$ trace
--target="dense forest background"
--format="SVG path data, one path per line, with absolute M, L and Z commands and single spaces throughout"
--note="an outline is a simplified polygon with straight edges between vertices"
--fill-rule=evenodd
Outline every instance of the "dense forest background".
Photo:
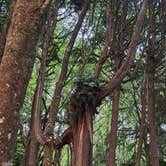
M 0 104 L 0 165 L 10 164 L 28 166 L 44 165 L 67 166 L 115 166 L 166 166 L 166 42 L 166 0 L 160 0 L 67 0 L 57 0 L 47 1 L 36 0 L 32 1 L 22 0 L 0 0 Z

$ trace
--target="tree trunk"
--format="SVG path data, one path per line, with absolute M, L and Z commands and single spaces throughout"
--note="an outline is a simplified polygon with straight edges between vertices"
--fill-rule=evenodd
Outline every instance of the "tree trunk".
M 43 10 L 45 9 L 45 2 L 38 0 L 33 1 L 21 0 L 17 0 L 16 4 L 14 8 L 9 29 L 7 37 L 3 56 L 2 61 L 0 67 L 0 124 L 0 165 L 11 165 L 17 133 L 18 127 L 19 110 L 21 109 L 25 95 L 26 90 L 31 74 L 34 62 L 35 56 L 35 50 L 38 37 L 39 33 L 39 26 L 41 18 L 43 14 Z
M 151 166 L 150 161 L 150 157 L 149 148 L 149 144 L 147 143 L 147 139 L 145 135 L 144 137 L 144 146 L 146 157 L 146 166 Z
M 118 114 L 119 104 L 120 92 L 120 88 L 116 88 L 114 91 L 113 101 L 112 108 L 112 113 L 111 128 L 110 136 L 109 141 L 109 151 L 108 155 L 107 166 L 113 166 L 115 165 L 115 161 L 116 145 L 117 134 L 118 124 Z
M 46 22 L 48 23 L 44 26 L 44 31 L 45 33 L 43 41 L 42 52 L 41 63 L 39 71 L 38 79 L 34 97 L 33 100 L 31 115 L 30 132 L 29 141 L 26 148 L 25 161 L 24 165 L 31 166 L 36 166 L 37 157 L 37 153 L 39 145 L 39 143 L 36 137 L 35 128 L 35 124 L 37 120 L 35 116 L 36 116 L 36 110 L 39 117 L 40 115 L 40 107 L 42 99 L 42 93 L 44 85 L 44 75 L 46 64 L 46 59 L 48 52 L 49 45 L 51 38 L 56 22 L 58 7 L 56 6 L 53 12 L 54 12 L 54 14 L 51 12 L 48 14 Z M 38 99 L 38 103 L 37 101 Z
M 60 102 L 61 98 L 61 93 L 65 84 L 69 60 L 72 49 L 74 45 L 75 40 L 80 29 L 85 16 L 88 8 L 89 6 L 89 0 L 86 0 L 83 6 L 79 17 L 76 25 L 74 29 L 69 42 L 66 48 L 63 59 L 60 75 L 55 88 L 53 99 L 50 106 L 49 107 L 48 115 L 48 119 L 45 131 L 44 132 L 44 133 L 48 139 L 53 138 L 53 133 L 55 121 L 56 116 Z M 46 166 L 50 166 L 52 162 L 52 154 L 53 150 L 51 146 L 47 145 L 46 145 L 44 149 L 44 165 Z
M 93 149 L 92 142 L 92 117 L 89 112 L 85 111 L 82 116 L 81 114 L 77 116 L 78 120 L 76 124 L 75 122 L 73 128 L 72 126 L 73 132 L 73 142 L 74 164 L 71 166 L 92 166 L 92 147 Z M 80 110 L 81 112 L 85 110 Z
M 60 161 L 61 157 L 60 159 L 61 155 L 61 150 L 56 150 L 55 153 L 54 166 L 60 166 Z
M 150 21 L 149 26 L 149 36 L 148 43 L 147 60 L 146 79 L 147 79 L 146 84 L 147 102 L 148 111 L 147 114 L 148 124 L 150 139 L 150 148 L 149 146 L 150 154 L 150 162 L 152 166 L 159 166 L 159 160 L 157 144 L 156 131 L 155 123 L 154 118 L 154 108 L 153 110 L 154 104 L 153 94 L 154 86 L 155 67 L 155 51 L 156 53 L 155 46 L 155 42 L 156 36 L 155 32 L 156 23 L 154 9 L 154 5 L 152 0 L 150 1 L 149 2 L 149 14 L 150 12 L 149 21 Z
M 142 151 L 142 147 L 144 135 L 144 129 L 145 131 L 144 127 L 145 123 L 146 107 L 146 81 L 145 84 L 144 89 L 141 95 L 141 106 L 142 104 L 141 115 L 142 115 L 141 118 L 140 126 L 139 131 L 139 137 L 137 150 L 137 154 L 135 166 L 140 166 L 140 163 Z
M 154 59 L 150 57 L 149 62 L 147 65 L 148 66 L 147 85 L 147 93 L 148 111 L 147 115 L 149 126 L 150 142 L 150 162 L 152 166 L 159 166 L 159 160 L 157 144 L 156 131 L 154 119 L 153 106 L 154 106 L 153 103 L 153 90 L 154 86 L 153 88 L 154 72 L 155 72 L 154 69 L 154 65 L 153 61 Z
M 77 97 L 77 93 L 71 97 L 69 104 L 69 108 L 70 122 L 71 127 L 73 136 L 72 144 L 73 142 L 72 151 L 72 166 L 92 166 L 92 161 L 93 141 L 93 126 L 92 117 L 94 114 L 96 110 L 95 106 L 92 104 L 94 99 L 94 98 L 90 100 L 89 99 L 86 101 L 81 101 L 82 96 L 78 97 L 80 98 L 80 101 L 78 101 L 75 97 L 76 94 Z
M 36 138 L 35 133 L 34 127 L 35 121 L 35 108 L 34 110 L 36 102 L 35 101 L 37 94 L 37 89 L 36 89 L 33 100 L 31 114 L 30 128 L 29 135 L 26 147 L 25 156 L 23 165 L 26 166 L 35 166 L 37 161 L 36 158 L 37 160 L 37 155 L 39 144 Z

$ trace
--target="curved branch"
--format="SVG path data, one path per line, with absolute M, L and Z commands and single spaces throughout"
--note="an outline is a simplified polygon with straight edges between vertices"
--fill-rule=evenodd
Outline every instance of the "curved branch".
M 48 118 L 47 127 L 46 125 L 45 135 L 52 135 L 53 127 L 54 129 L 55 117 L 56 119 L 55 114 L 57 113 L 60 101 L 62 89 L 63 89 L 66 80 L 67 74 L 68 64 L 70 56 L 75 40 L 80 29 L 88 8 L 90 0 L 86 0 L 86 2 L 85 2 L 81 12 L 77 23 L 74 30 L 73 31 L 71 38 L 69 42 L 65 51 L 64 57 L 63 60 L 60 74 L 59 79 L 56 84 L 55 91 L 54 90 L 54 95 L 53 99 L 49 108 Z
M 53 99 L 50 106 L 49 107 L 48 115 L 48 119 L 46 127 L 44 133 L 48 138 L 53 136 L 54 124 L 55 124 L 56 114 L 57 114 L 61 98 L 61 93 L 65 84 L 67 73 L 69 60 L 71 52 L 75 42 L 77 36 L 80 29 L 85 16 L 88 8 L 89 6 L 90 0 L 85 0 L 85 2 L 81 11 L 79 18 L 75 27 L 73 31 L 72 35 L 68 44 L 66 48 L 63 60 L 61 69 L 59 78 L 56 84 L 54 94 Z M 51 163 L 51 159 L 50 158 L 52 151 L 53 150 L 48 147 L 50 146 L 46 146 L 45 148 L 44 155 L 44 163 L 48 165 Z
M 143 24 L 144 18 L 146 13 L 147 5 L 148 0 L 144 0 L 142 6 L 142 7 L 137 18 L 137 19 L 134 31 L 132 35 L 128 50 L 127 56 L 124 62 L 120 68 L 116 73 L 112 79 L 105 85 L 103 87 L 99 94 L 97 95 L 96 99 L 96 103 L 99 103 L 101 100 L 112 92 L 114 88 L 118 86 L 122 81 L 129 69 L 133 58 L 135 54 L 138 40 L 139 39 L 139 35 L 141 31 Z
M 71 143 L 73 139 L 73 135 L 71 127 L 68 128 L 63 132 L 61 136 L 59 136 L 55 139 L 53 141 L 53 145 L 55 149 L 61 149 L 64 145 L 69 144 Z
M 44 76 L 46 64 L 46 59 L 48 51 L 49 45 L 51 39 L 52 33 L 53 33 L 57 18 L 58 8 L 59 7 L 55 7 L 54 14 L 54 16 L 50 19 L 49 15 L 48 18 L 48 25 L 45 26 L 45 29 L 47 29 L 47 32 L 46 32 L 43 44 L 42 55 L 38 78 L 36 90 L 33 103 L 34 107 L 34 118 L 35 120 L 34 125 L 34 129 L 36 138 L 40 144 L 45 145 L 47 141 L 47 139 L 42 132 L 42 129 L 40 121 L 40 108 L 42 99 L 42 95 L 44 84 Z
M 45 10 L 48 6 L 49 8 L 49 6 L 51 2 L 51 0 L 45 0 L 41 5 L 41 11 Z

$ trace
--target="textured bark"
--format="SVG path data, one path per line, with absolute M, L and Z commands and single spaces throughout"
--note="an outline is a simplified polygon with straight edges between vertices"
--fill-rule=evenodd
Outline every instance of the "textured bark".
M 114 89 L 113 94 L 112 112 L 111 127 L 111 129 L 109 137 L 109 148 L 107 162 L 107 166 L 113 166 L 115 165 L 116 151 L 117 132 L 118 128 L 118 115 L 119 109 L 120 91 L 120 86 L 119 86 Z M 122 50 L 122 46 L 124 39 L 124 35 L 125 25 L 127 13 L 128 3 L 127 1 L 123 1 L 122 4 L 122 12 L 120 18 L 120 24 L 118 30 L 119 30 L 118 32 L 119 36 L 117 42 L 117 46 L 116 50 L 114 50 L 115 48 L 112 50 L 115 52 L 114 57 L 116 72 L 119 68 L 123 59 L 122 55 L 121 54 L 120 50 Z
M 53 141 L 53 147 L 58 150 L 58 149 L 62 149 L 63 146 L 67 144 L 70 144 L 71 143 L 73 139 L 73 135 L 71 127 L 68 128 L 59 136 L 55 139 Z
M 149 22 L 150 20 L 149 27 L 149 36 L 148 43 L 147 60 L 146 78 L 147 78 L 146 84 L 147 102 L 148 111 L 147 114 L 148 124 L 150 139 L 150 145 L 149 149 L 150 155 L 150 164 L 153 166 L 159 166 L 159 158 L 157 145 L 156 130 L 154 118 L 154 101 L 153 96 L 154 84 L 155 66 L 155 37 L 156 39 L 155 32 L 155 28 L 156 24 L 155 19 L 154 8 L 153 1 L 149 1 L 149 5 L 150 17 Z
M 17 0 L 13 12 L 10 25 L 7 36 L 6 41 L 4 52 L 2 60 L 0 67 L 0 124 L 0 165 L 4 165 L 6 164 L 11 165 L 16 138 L 18 126 L 18 113 L 22 106 L 25 95 L 26 88 L 31 75 L 32 70 L 34 62 L 35 54 L 35 49 L 38 37 L 40 21 L 44 11 L 44 8 L 41 9 L 43 2 L 38 0 L 33 1 L 21 0 Z
M 111 126 L 111 130 L 109 140 L 109 150 L 108 155 L 107 166 L 115 166 L 115 160 L 116 144 L 117 134 L 118 124 L 118 120 L 119 104 L 120 92 L 120 88 L 116 88 L 114 91 L 113 99 L 112 110 L 112 115 Z
M 70 110 L 71 114 L 70 121 L 72 127 L 73 137 L 73 151 L 72 166 L 78 166 L 76 165 L 83 166 L 92 166 L 92 151 L 93 145 L 92 140 L 92 130 L 93 126 L 92 121 L 92 114 L 83 106 L 77 110 L 79 112 L 76 116 L 75 113 L 76 110 L 72 109 L 76 107 L 73 107 L 72 103 L 70 103 Z
M 49 108 L 48 116 L 48 120 L 44 134 L 45 134 L 47 138 L 52 139 L 53 137 L 53 132 L 55 121 L 56 116 L 60 102 L 61 94 L 63 88 L 66 80 L 67 71 L 68 67 L 68 64 L 70 56 L 75 40 L 80 29 L 88 8 L 89 4 L 89 0 L 86 0 L 82 9 L 77 23 L 73 32 L 70 40 L 65 51 L 60 74 L 59 79 L 56 84 L 54 95 L 52 102 Z M 45 146 L 44 151 L 44 164 L 45 166 L 49 166 L 51 165 L 52 157 L 52 148 L 49 146 Z
M 154 69 L 155 63 L 153 58 L 149 57 L 148 59 L 149 63 L 147 64 L 148 68 L 147 78 L 147 93 L 148 111 L 147 116 L 149 124 L 150 143 L 150 162 L 152 166 L 159 166 L 159 158 L 157 144 L 156 131 L 154 118 L 153 107 L 153 88 L 154 90 L 153 83 L 155 70 Z
M 141 114 L 141 119 L 139 131 L 139 137 L 138 141 L 137 154 L 135 166 L 140 166 L 140 163 L 142 151 L 143 140 L 144 138 L 144 134 L 145 126 L 144 128 L 145 123 L 146 107 L 146 82 L 145 82 L 143 91 L 141 95 L 141 107 L 142 105 Z
M 25 161 L 24 165 L 31 166 L 36 166 L 37 157 L 37 153 L 40 141 L 43 138 L 39 138 L 41 133 L 37 133 L 40 132 L 39 127 L 41 130 L 40 113 L 40 109 L 42 98 L 42 94 L 44 83 L 44 75 L 46 64 L 46 59 L 48 52 L 49 45 L 54 29 L 56 22 L 58 7 L 56 6 L 54 10 L 49 13 L 46 21 L 47 23 L 44 28 L 45 33 L 43 41 L 42 52 L 41 63 L 38 77 L 37 84 L 33 101 L 31 115 L 30 134 L 29 142 L 28 142 L 26 154 Z
M 22 165 L 25 166 L 36 166 L 37 162 L 37 155 L 39 144 L 35 136 L 34 126 L 35 120 L 35 116 L 34 118 L 35 111 L 34 106 L 35 102 L 34 98 L 35 100 L 36 92 L 35 94 L 32 105 L 31 116 L 30 128 L 29 135 L 27 139 L 28 140 L 27 142 L 25 154 L 24 159 Z
M 11 18 L 15 4 L 15 0 L 13 0 L 11 4 L 9 14 L 6 19 L 2 29 L 0 40 L 0 64 L 2 59 L 2 58 L 5 46 L 6 40 L 7 35 L 11 20 Z

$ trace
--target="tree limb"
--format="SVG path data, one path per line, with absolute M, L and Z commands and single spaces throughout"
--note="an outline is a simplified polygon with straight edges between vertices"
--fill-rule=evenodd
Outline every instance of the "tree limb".
M 139 35 L 141 31 L 144 19 L 146 12 L 147 4 L 147 0 L 144 0 L 142 6 L 142 7 L 137 18 L 137 19 L 134 31 L 132 35 L 128 50 L 127 56 L 119 70 L 115 73 L 114 77 L 106 84 L 102 87 L 102 89 L 99 93 L 96 98 L 96 103 L 98 103 L 105 97 L 111 93 L 115 87 L 117 87 L 122 81 L 129 69 L 134 56 L 136 51 L 137 44 L 139 37 Z

